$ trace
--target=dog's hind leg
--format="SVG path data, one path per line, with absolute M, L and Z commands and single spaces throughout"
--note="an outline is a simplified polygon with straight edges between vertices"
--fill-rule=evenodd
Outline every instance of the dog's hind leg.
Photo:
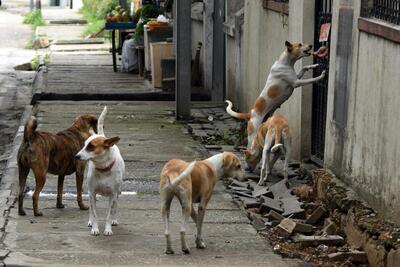
M 284 140 L 286 143 L 285 152 L 284 167 L 283 172 L 284 170 L 284 179 L 286 183 L 288 180 L 288 169 L 289 161 L 291 154 L 291 146 L 289 142 L 288 143 L 286 139 Z
M 18 205 L 18 214 L 22 216 L 25 216 L 26 214 L 23 207 L 24 195 L 25 188 L 27 177 L 29 173 L 30 169 L 29 167 L 22 166 L 22 164 L 18 163 L 19 177 L 19 186 Z
M 59 175 L 58 178 L 57 196 L 57 202 L 56 207 L 60 209 L 64 208 L 65 207 L 62 203 L 63 192 L 63 188 L 64 180 L 65 176 L 63 175 Z
M 196 210 L 194 209 L 193 204 L 192 202 L 191 209 L 191 217 L 196 225 L 197 222 L 198 216 L 198 215 Z
M 35 186 L 35 190 L 32 197 L 33 203 L 34 216 L 43 216 L 42 212 L 39 211 L 38 205 L 40 192 L 41 192 L 45 184 L 46 178 L 46 174 L 47 166 L 44 168 L 38 164 L 32 167 L 33 173 L 34 171 L 36 185 Z
M 173 196 L 168 197 L 166 191 L 165 193 L 161 192 L 161 212 L 162 216 L 165 226 L 166 249 L 165 253 L 168 254 L 174 254 L 174 252 L 171 245 L 170 231 L 169 227 L 170 207 L 172 199 Z
M 86 210 L 90 208 L 83 202 L 82 195 L 82 188 L 84 177 L 84 175 L 86 164 L 82 162 L 80 162 L 76 164 L 76 181 L 77 195 L 77 199 L 78 205 L 81 210 Z
M 268 131 L 265 137 L 264 148 L 263 146 L 262 157 L 262 165 L 260 174 L 260 178 L 258 184 L 258 185 L 262 185 L 267 181 L 271 171 L 270 162 L 270 153 L 271 146 L 274 140 L 274 135 L 275 135 L 274 131 Z
M 191 195 L 186 195 L 186 194 L 182 188 L 179 188 L 178 198 L 182 207 L 182 220 L 180 232 L 181 240 L 182 251 L 186 254 L 190 254 L 190 250 L 187 245 L 185 236 L 186 234 L 186 226 L 188 221 L 191 214 Z

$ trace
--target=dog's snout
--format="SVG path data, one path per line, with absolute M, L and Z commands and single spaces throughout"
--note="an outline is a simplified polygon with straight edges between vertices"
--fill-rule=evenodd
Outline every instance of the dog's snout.
M 309 49 L 312 49 L 313 47 L 313 45 L 309 45 Z
M 76 157 L 75 158 L 76 160 L 80 160 L 81 158 L 82 157 L 78 154 L 74 156 Z

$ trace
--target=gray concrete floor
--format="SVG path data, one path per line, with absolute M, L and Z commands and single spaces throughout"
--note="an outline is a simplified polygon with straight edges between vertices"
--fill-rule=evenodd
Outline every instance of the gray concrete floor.
M 174 122 L 171 111 L 175 108 L 173 102 L 106 102 L 109 110 L 105 123 L 106 136 L 120 135 L 121 141 L 119 147 L 126 162 L 127 168 L 123 184 L 123 192 L 136 192 L 137 195 L 123 195 L 120 200 L 119 219 L 120 225 L 114 228 L 114 235 L 110 237 L 100 236 L 92 237 L 87 226 L 88 212 L 79 210 L 74 197 L 67 194 L 75 192 L 75 177 L 67 177 L 65 181 L 65 210 L 55 209 L 56 177 L 49 175 L 40 200 L 40 206 L 44 213 L 44 217 L 33 217 L 30 197 L 25 197 L 26 217 L 17 216 L 17 208 L 11 208 L 4 244 L 11 252 L 5 260 L 5 264 L 28 265 L 136 265 L 152 265 L 175 266 L 180 265 L 203 266 L 207 265 L 222 266 L 234 265 L 249 266 L 296 266 L 292 260 L 284 260 L 273 252 L 267 241 L 258 235 L 244 214 L 231 202 L 231 198 L 224 190 L 222 183 L 218 184 L 205 217 L 204 234 L 207 247 L 204 251 L 196 249 L 194 243 L 195 224 L 190 223 L 187 237 L 192 251 L 190 255 L 183 255 L 179 249 L 179 229 L 180 209 L 177 201 L 173 202 L 172 221 L 173 246 L 177 255 L 170 256 L 164 255 L 164 244 L 163 225 L 159 210 L 158 179 L 159 173 L 164 163 L 171 158 L 179 158 L 190 160 L 204 158 L 203 148 L 183 131 L 183 126 Z M 52 102 L 40 102 L 35 112 L 39 118 L 39 129 L 54 132 L 66 128 L 76 115 L 84 113 L 100 114 L 104 103 L 96 102 Z M 107 199 L 99 197 L 99 208 L 100 228 L 104 227 L 104 221 L 107 204 Z M 33 177 L 29 176 L 29 189 L 34 186 Z

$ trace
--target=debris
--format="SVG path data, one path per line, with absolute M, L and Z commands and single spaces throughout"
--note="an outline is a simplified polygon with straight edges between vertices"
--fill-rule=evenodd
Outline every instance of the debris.
M 264 219 L 258 214 L 255 214 L 259 216 L 253 216 L 254 220 L 253 218 L 252 224 L 257 231 L 261 231 L 266 229 L 268 227 L 266 227 Z
M 304 185 L 301 185 L 294 187 L 292 191 L 294 195 L 298 196 L 301 200 L 308 200 L 312 199 L 313 193 L 313 189 L 311 186 L 302 184 Z
M 253 197 L 266 196 L 272 198 L 273 196 L 272 192 L 270 191 L 268 187 L 263 187 L 261 188 L 255 188 L 252 194 L 253 196 Z
M 251 194 L 251 191 L 248 189 L 243 187 L 235 186 L 231 186 L 233 185 L 229 186 L 229 190 L 230 189 L 234 191 L 240 191 L 245 192 Z
M 323 244 L 319 245 L 316 249 L 317 251 L 322 252 L 326 252 L 329 248 L 329 247 Z
M 278 252 L 281 248 L 279 244 L 275 245 L 273 249 L 274 249 L 275 252 Z
M 367 263 L 368 261 L 366 253 L 362 251 L 354 250 L 352 250 L 348 252 L 340 252 L 328 254 L 328 257 L 333 260 L 342 262 L 348 259 L 352 262 L 359 263 Z
M 279 225 L 274 228 L 275 232 L 276 233 L 281 236 L 284 237 L 288 238 L 293 232 L 296 226 L 296 223 L 292 220 L 288 218 L 286 218 L 282 220 Z
M 310 217 L 304 222 L 308 224 L 314 225 L 319 221 L 326 212 L 326 209 L 324 207 L 320 206 L 310 215 Z
M 294 230 L 294 232 L 303 233 L 307 234 L 312 233 L 315 231 L 313 226 L 309 224 L 302 223 L 296 222 L 296 226 Z
M 331 245 L 341 245 L 345 243 L 344 238 L 338 235 L 317 236 L 307 236 L 299 234 L 297 234 L 297 235 L 293 237 L 293 241 L 297 243 L 301 243 L 307 245 L 316 245 L 320 244 Z
M 205 148 L 211 150 L 220 150 L 223 148 L 221 146 L 215 145 L 205 145 Z
M 276 200 L 268 197 L 262 196 L 261 199 L 262 203 L 260 208 L 262 213 L 269 212 L 267 211 L 273 210 L 280 213 L 283 213 L 284 210 L 281 207 L 281 202 L 280 200 Z
M 267 213 L 267 217 L 270 221 L 275 220 L 279 221 L 279 222 L 284 219 L 284 216 L 280 215 L 280 214 L 273 210 L 270 210 L 268 214 Z
M 230 178 L 229 181 L 231 186 L 236 186 L 241 187 L 248 188 L 249 184 L 245 182 L 242 182 L 238 181 L 235 179 Z
M 326 218 L 324 224 L 324 228 L 322 229 L 323 233 L 328 235 L 332 235 L 337 233 L 338 229 L 337 225 L 329 218 Z
M 287 194 L 289 190 L 285 182 L 285 180 L 281 180 L 280 182 L 273 184 L 275 185 L 270 186 L 270 190 L 272 191 L 274 198 L 278 198 L 287 197 Z M 290 196 L 290 191 L 289 194 Z
M 247 193 L 243 191 L 233 191 L 233 194 L 236 195 L 249 198 L 253 198 L 253 197 L 250 192 L 248 193 Z
M 260 207 L 260 203 L 256 200 L 252 198 L 244 197 L 239 197 L 239 198 L 243 204 L 245 208 L 258 208 Z
M 306 214 L 303 208 L 301 208 L 301 204 L 296 198 L 292 196 L 291 198 L 285 198 L 281 199 L 282 205 L 284 212 L 282 215 L 287 217 L 288 216 L 295 219 L 304 219 L 306 218 Z

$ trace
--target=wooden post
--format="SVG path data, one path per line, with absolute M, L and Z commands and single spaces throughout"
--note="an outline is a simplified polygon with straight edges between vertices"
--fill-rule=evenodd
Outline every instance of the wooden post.
M 174 1 L 175 11 L 175 15 L 174 19 L 175 25 L 174 38 L 176 46 L 176 81 L 175 85 L 176 105 L 176 118 L 179 120 L 186 120 L 190 118 L 191 83 L 191 59 L 192 55 L 191 50 L 191 1 L 183 0 L 178 1 Z

